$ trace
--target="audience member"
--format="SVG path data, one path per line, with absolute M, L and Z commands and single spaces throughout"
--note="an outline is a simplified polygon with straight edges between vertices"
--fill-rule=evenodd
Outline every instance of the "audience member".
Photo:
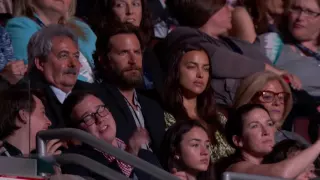
M 116 137 L 116 126 L 117 126 L 113 117 L 109 110 L 101 100 L 92 93 L 86 92 L 76 92 L 69 95 L 65 101 L 63 106 L 67 127 L 76 128 L 81 129 L 106 142 L 120 149 L 128 152 L 136 156 L 139 156 L 139 152 L 142 144 L 148 144 L 149 138 L 147 131 L 143 128 L 137 129 L 129 139 L 129 144 L 127 145 L 121 140 Z M 112 156 L 95 149 L 88 145 L 84 144 L 83 145 L 73 148 L 68 149 L 67 153 L 79 153 L 118 171 L 128 177 L 137 176 L 138 179 L 147 179 L 152 178 L 146 174 L 119 160 Z M 78 165 L 66 165 L 61 168 L 64 173 L 80 175 L 83 177 L 91 177 L 97 180 L 105 178 L 94 174 Z M 159 165 L 157 158 L 154 156 L 152 163 Z M 144 159 L 150 162 L 151 159 Z M 146 151 L 145 149 L 140 151 Z
M 309 144 L 304 138 L 293 132 L 286 131 L 281 129 L 281 127 L 292 109 L 293 101 L 292 94 L 288 84 L 284 80 L 283 78 L 273 73 L 269 72 L 260 72 L 252 75 L 244 79 L 240 85 L 235 96 L 234 108 L 238 108 L 246 104 L 250 103 L 263 105 L 268 111 L 272 120 L 274 121 L 277 132 L 276 131 L 275 141 L 279 142 L 285 139 L 292 139 L 296 140 L 300 143 L 307 145 Z
M 265 109 L 262 105 L 252 104 L 247 104 L 237 109 L 233 116 L 229 118 L 226 124 L 226 135 L 228 142 L 236 148 L 236 152 L 234 155 L 233 163 L 227 168 L 227 171 L 242 173 L 270 176 L 292 179 L 298 176 L 317 158 L 320 153 L 320 142 L 319 140 L 314 144 L 294 157 L 284 160 L 278 163 L 268 164 L 263 164 L 261 163 L 264 157 L 271 152 L 275 143 L 275 133 L 276 129 L 274 123 L 271 119 L 267 109 Z
M 170 17 L 168 10 L 167 10 L 165 2 L 167 0 L 149 0 L 147 1 L 149 9 L 151 10 L 154 27 L 154 36 L 157 38 L 161 39 L 165 38 L 170 31 L 177 23 L 174 19 Z
M 19 0 L 15 2 L 14 14 L 16 17 L 7 22 L 6 29 L 11 36 L 14 50 L 14 58 L 17 60 L 23 60 L 25 64 L 28 64 L 27 45 L 32 35 L 42 28 L 52 24 L 65 24 L 71 28 L 75 34 L 79 37 L 78 41 L 80 49 L 79 60 L 82 66 L 80 70 L 79 80 L 82 80 L 86 82 L 93 82 L 94 80 L 92 68 L 94 68 L 94 64 L 92 55 L 95 50 L 96 37 L 89 26 L 83 22 L 73 17 L 76 7 L 76 0 L 63 0 L 59 1 L 43 0 Z
M 64 127 L 64 121 L 62 115 L 62 111 L 61 107 L 66 97 L 70 94 L 73 89 L 91 89 L 91 84 L 81 81 L 77 81 L 80 67 L 79 57 L 80 55 L 77 38 L 70 29 L 61 25 L 51 25 L 41 29 L 32 36 L 28 45 L 28 60 L 29 64 L 28 75 L 16 85 L 22 88 L 29 88 L 29 86 L 34 89 L 42 89 L 47 100 L 45 103 L 47 114 L 52 123 L 52 128 L 60 127 Z
M 170 172 L 177 177 L 182 180 L 215 180 L 214 176 L 212 164 L 210 160 L 210 155 L 209 151 L 210 147 L 210 140 L 207 132 L 205 127 L 201 125 L 198 121 L 180 121 L 169 128 L 166 133 L 161 147 L 162 151 L 160 160 L 162 165 L 164 169 Z
M 272 163 L 276 163 L 280 162 L 284 160 L 295 156 L 308 147 L 294 140 L 287 139 L 282 141 L 278 143 L 273 147 L 273 151 L 265 157 L 264 158 L 263 163 L 269 164 Z M 312 179 L 316 177 L 315 171 L 315 167 L 314 163 L 311 163 L 300 175 L 295 178 L 295 180 L 307 180 Z
M 216 93 L 217 102 L 221 104 L 232 105 L 235 92 L 239 84 L 241 79 L 246 77 L 256 72 L 264 71 L 264 70 L 274 72 L 279 75 L 287 74 L 287 72 L 277 69 L 270 65 L 270 61 L 253 45 L 247 42 L 242 41 L 222 36 L 221 35 L 227 32 L 227 30 L 231 28 L 231 15 L 233 8 L 230 4 L 223 1 L 201 0 L 203 1 L 193 0 L 185 0 L 181 1 L 175 0 L 168 0 L 166 3 L 168 8 L 177 19 L 182 26 L 189 26 L 177 28 L 170 33 L 167 37 L 165 50 L 160 53 L 171 54 L 179 44 L 198 44 L 205 48 L 209 54 L 212 66 L 212 76 L 213 78 L 212 85 Z M 295 78 L 295 76 L 289 75 L 290 81 L 299 89 L 301 85 L 299 79 Z M 163 59 L 168 59 L 164 54 Z M 197 16 L 194 15 L 196 12 Z
M 261 44 L 267 54 L 271 51 L 278 55 L 273 63 L 278 67 L 287 70 L 288 72 L 296 74 L 301 80 L 303 85 L 303 89 L 319 101 L 320 101 L 320 83 L 316 77 L 319 77 L 319 70 L 320 60 L 318 50 L 319 45 L 320 19 L 319 15 L 320 13 L 320 1 L 314 0 L 293 0 L 287 17 L 288 19 L 288 33 L 283 32 L 285 37 L 284 44 L 279 35 L 277 35 L 279 41 L 276 45 L 266 40 L 268 37 L 273 35 L 267 34 L 261 37 Z
M 165 130 L 164 112 L 158 103 L 137 93 L 136 88 L 140 86 L 143 80 L 142 69 L 142 55 L 143 43 L 138 29 L 130 24 L 118 24 L 118 26 L 114 26 L 112 29 L 107 27 L 103 34 L 99 34 L 99 38 L 97 42 L 97 48 L 96 57 L 98 61 L 96 66 L 100 68 L 99 73 L 103 78 L 101 84 L 101 86 L 110 97 L 105 101 L 115 118 L 117 125 L 117 137 L 121 139 L 127 144 L 130 137 L 137 128 L 145 128 L 149 133 L 151 139 L 150 144 L 144 144 L 143 148 L 154 152 L 159 153 L 160 144 Z
M 19 67 L 14 67 L 13 64 L 15 64 L 11 62 L 13 59 L 13 50 L 11 42 L 11 40 L 8 34 L 2 26 L 0 26 L 0 71 L 0 77 L 7 81 L 7 83 L 14 84 L 22 77 L 16 78 L 17 75 L 20 76 Z M 5 67 L 8 63 L 8 65 L 5 69 Z M 24 68 L 24 64 L 22 67 Z
M 100 13 L 95 12 L 96 15 L 92 21 L 94 26 L 97 26 L 96 31 L 97 35 L 105 33 L 105 29 L 115 26 L 114 23 L 129 23 L 139 28 L 143 42 L 144 47 L 143 52 L 143 87 L 138 89 L 142 93 L 156 100 L 160 100 L 160 95 L 162 91 L 163 83 L 162 74 L 159 62 L 151 47 L 151 41 L 154 35 L 152 21 L 150 13 L 147 4 L 146 0 L 110 0 L 105 2 L 102 2 L 106 5 L 100 5 L 96 11 L 100 11 Z M 102 30 L 102 33 L 97 31 Z M 98 15 L 99 17 L 95 17 Z M 103 22 L 107 24 L 101 23 Z
M 163 98 L 165 109 L 174 116 L 166 115 L 166 126 L 169 127 L 177 121 L 190 120 L 196 120 L 200 122 L 208 129 L 209 135 L 212 144 L 210 147 L 212 161 L 215 161 L 220 158 L 227 156 L 233 153 L 233 148 L 230 147 L 222 134 L 226 118 L 222 113 L 217 113 L 214 96 L 214 92 L 210 84 L 211 74 L 211 68 L 209 58 L 205 50 L 198 46 L 187 45 L 173 55 L 173 59 L 170 61 L 171 65 L 165 82 Z
M 1 114 L 0 119 L 0 140 L 3 141 L 2 147 L 0 149 L 0 155 L 10 157 L 25 156 L 29 156 L 36 148 L 36 134 L 40 131 L 47 130 L 51 123 L 45 114 L 45 108 L 43 104 L 43 97 L 40 92 L 34 91 L 12 89 L 1 91 L 0 96 L 0 102 L 1 100 L 0 109 Z M 47 153 L 50 155 L 56 155 L 61 153 L 61 151 L 57 149 L 64 144 L 59 140 L 52 140 L 47 143 Z M 38 171 L 47 171 L 51 172 L 53 171 L 52 167 L 47 170 L 45 164 L 38 164 Z

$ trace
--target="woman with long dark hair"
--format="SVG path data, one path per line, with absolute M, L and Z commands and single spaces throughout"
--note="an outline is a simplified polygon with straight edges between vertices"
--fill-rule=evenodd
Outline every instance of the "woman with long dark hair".
M 211 156 L 214 161 L 233 152 L 233 149 L 225 142 L 224 137 L 220 134 L 223 130 L 223 125 L 227 119 L 220 113 L 217 113 L 213 90 L 210 83 L 211 75 L 211 68 L 209 58 L 207 52 L 202 48 L 196 45 L 186 45 L 177 52 L 170 61 L 172 63 L 169 68 L 167 78 L 165 82 L 163 98 L 165 109 L 174 116 L 172 118 L 167 114 L 166 121 L 167 128 L 178 121 L 194 120 L 198 121 L 204 125 L 208 130 L 210 139 L 213 145 L 211 148 Z
M 189 180 L 215 180 L 214 176 L 212 164 L 210 160 L 210 155 L 209 151 L 210 145 L 210 141 L 205 127 L 204 127 L 197 121 L 180 121 L 169 128 L 166 133 L 161 147 L 162 151 L 160 160 L 162 165 L 164 169 L 171 172 L 176 176 L 182 180 L 188 179 Z

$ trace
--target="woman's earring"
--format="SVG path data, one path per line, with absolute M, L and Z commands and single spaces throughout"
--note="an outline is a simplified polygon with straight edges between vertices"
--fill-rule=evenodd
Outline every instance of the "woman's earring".
M 179 160 L 180 158 L 177 154 L 176 156 L 175 154 L 174 159 Z

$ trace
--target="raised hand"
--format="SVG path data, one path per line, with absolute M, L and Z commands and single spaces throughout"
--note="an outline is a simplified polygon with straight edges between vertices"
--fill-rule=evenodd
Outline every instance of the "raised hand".
M 148 144 L 150 140 L 149 135 L 146 129 L 142 128 L 138 128 L 133 134 L 129 140 L 129 143 L 127 148 L 129 153 L 133 154 L 134 155 L 138 155 L 140 149 L 143 144 Z
M 47 147 L 47 154 L 50 155 L 57 155 L 61 154 L 61 150 L 57 150 L 61 147 L 64 146 L 64 142 L 62 142 L 62 141 L 58 139 L 56 139 L 48 141 L 46 145 Z

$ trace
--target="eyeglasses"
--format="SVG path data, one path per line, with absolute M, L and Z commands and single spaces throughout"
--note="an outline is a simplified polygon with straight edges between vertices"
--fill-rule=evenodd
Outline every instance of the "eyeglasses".
M 289 99 L 290 94 L 286 92 L 274 93 L 276 92 L 268 91 L 261 91 L 257 93 L 256 96 L 261 102 L 268 103 L 274 102 L 275 98 L 277 98 L 280 103 L 283 104 Z
M 88 126 L 90 126 L 94 124 L 98 119 L 97 116 L 101 117 L 105 117 L 110 113 L 106 106 L 104 105 L 100 105 L 96 111 L 95 113 L 91 113 L 85 116 L 80 120 L 78 124 L 84 123 Z
M 308 17 L 318 17 L 320 14 L 319 12 L 315 12 L 308 9 L 305 9 L 297 6 L 293 6 L 288 10 L 292 13 L 300 14 L 303 13 Z

